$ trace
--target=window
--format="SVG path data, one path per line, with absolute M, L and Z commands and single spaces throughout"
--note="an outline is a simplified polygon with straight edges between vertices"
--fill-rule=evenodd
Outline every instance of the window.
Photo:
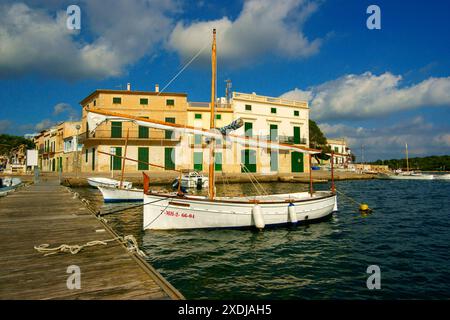
M 244 123 L 245 137 L 252 137 L 252 123 L 246 122 Z
M 338 147 L 334 147 L 334 151 L 336 152 L 340 152 L 339 151 Z
M 194 170 L 201 171 L 203 167 L 202 168 L 203 160 L 203 153 L 201 152 L 194 152 Z
M 278 126 L 276 125 L 271 124 L 270 127 L 270 141 L 277 141 L 278 137 Z
M 166 102 L 166 106 L 174 106 L 175 105 L 175 101 L 172 99 L 167 99 Z
M 202 119 L 202 114 L 195 114 L 195 119 Z
M 277 109 L 275 108 L 271 108 L 271 112 L 272 114 L 276 114 L 277 113 Z
M 96 106 L 96 100 L 94 100 L 93 103 L 94 106 Z
M 202 143 L 202 136 L 198 134 L 195 134 L 194 137 L 194 144 L 197 145 L 201 145 Z
M 121 138 L 122 136 L 122 122 L 118 122 L 112 121 L 111 124 L 111 138 Z
M 245 105 L 245 110 L 247 111 L 251 111 L 252 110 L 252 106 L 250 105 Z
M 87 164 L 88 160 L 88 149 L 85 149 L 85 161 Z
M 300 144 L 300 127 L 296 126 L 293 127 L 294 131 L 294 144 Z
M 121 104 L 121 98 L 119 97 L 113 97 L 113 104 Z
M 146 98 L 141 98 L 140 101 L 140 105 L 148 105 L 148 99 Z
M 294 116 L 299 116 L 299 111 L 298 110 L 294 110 Z
M 165 139 L 172 139 L 172 135 L 173 131 L 171 130 L 165 130 Z M 165 118 L 165 122 L 171 123 L 175 123 L 175 118 Z
M 221 120 L 221 114 L 216 114 L 216 118 L 217 120 Z
M 95 171 L 95 148 L 92 148 L 92 171 Z
M 138 128 L 138 137 L 141 138 L 149 138 L 149 129 L 148 127 L 140 126 Z M 144 118 L 148 119 L 148 117 L 141 117 Z

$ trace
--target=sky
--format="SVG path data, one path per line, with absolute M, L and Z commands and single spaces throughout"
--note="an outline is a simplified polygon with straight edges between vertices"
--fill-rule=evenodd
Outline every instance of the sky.
M 194 55 L 199 55 L 164 91 L 188 93 L 188 101 L 208 101 L 210 94 L 210 56 L 211 28 L 217 28 L 218 80 L 218 96 L 225 95 L 225 79 L 231 79 L 234 91 L 303 100 L 309 100 L 310 116 L 330 138 L 346 138 L 359 162 L 364 149 L 364 161 L 404 157 L 405 142 L 411 157 L 450 154 L 450 20 L 447 16 L 450 11 L 450 1 L 432 0 L 425 1 L 381 0 L 252 0 L 244 1 L 112 0 L 30 0 L 18 1 L 0 0 L 0 133 L 21 135 L 41 130 L 61 121 L 79 119 L 81 112 L 80 101 L 96 89 L 125 89 L 127 82 L 131 83 L 132 89 L 153 91 L 156 83 L 163 88 Z M 80 30 L 67 29 L 67 8 L 70 4 L 80 6 Z M 369 5 L 377 5 L 380 10 L 380 29 L 369 29 L 366 24 L 374 12 L 366 13 Z

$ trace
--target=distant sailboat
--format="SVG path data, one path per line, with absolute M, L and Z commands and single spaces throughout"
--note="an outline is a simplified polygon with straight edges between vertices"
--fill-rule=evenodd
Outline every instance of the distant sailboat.
M 404 180 L 430 180 L 434 179 L 434 176 L 429 174 L 418 173 L 409 170 L 408 148 L 408 146 L 406 142 L 405 145 L 405 153 L 406 157 L 407 171 L 405 172 L 401 171 L 397 172 L 394 174 L 387 174 L 383 173 L 379 174 L 378 178 L 383 179 Z

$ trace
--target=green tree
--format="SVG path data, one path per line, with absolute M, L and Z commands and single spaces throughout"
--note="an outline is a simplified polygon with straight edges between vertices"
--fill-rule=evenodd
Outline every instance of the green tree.
M 310 146 L 311 148 L 320 149 L 322 150 L 322 153 L 314 156 L 319 163 L 321 159 L 322 160 L 327 160 L 331 157 L 325 154 L 331 152 L 331 147 L 327 145 L 327 140 L 320 128 L 315 121 L 311 120 L 309 120 L 309 132 Z
M 16 136 L 5 134 L 0 134 L 0 154 L 4 155 L 8 155 L 11 150 L 12 149 L 23 144 L 25 144 L 28 150 L 29 149 L 33 149 L 35 146 L 34 142 L 30 140 L 20 136 Z

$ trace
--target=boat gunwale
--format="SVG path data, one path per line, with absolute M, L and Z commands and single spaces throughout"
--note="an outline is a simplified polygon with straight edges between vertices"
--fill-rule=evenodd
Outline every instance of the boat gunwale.
M 336 196 L 336 193 L 331 193 L 327 195 L 315 198 L 309 199 L 301 199 L 293 200 L 287 199 L 283 201 L 260 201 L 256 200 L 242 201 L 232 200 L 214 199 L 202 198 L 182 197 L 175 195 L 164 194 L 152 192 L 148 192 L 143 195 L 161 197 L 169 199 L 173 199 L 195 201 L 206 202 L 219 203 L 242 204 L 278 204 L 295 203 L 316 201 L 334 197 Z M 329 192 L 328 190 L 324 192 Z

